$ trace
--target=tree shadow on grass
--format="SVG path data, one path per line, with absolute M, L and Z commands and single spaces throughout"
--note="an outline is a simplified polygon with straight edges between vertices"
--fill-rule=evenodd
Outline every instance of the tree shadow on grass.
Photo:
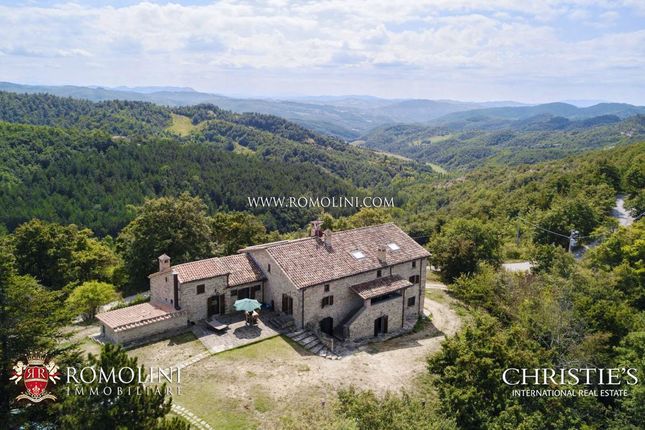
M 197 339 L 194 335 L 193 333 L 189 332 L 179 335 L 175 336 L 169 339 L 168 340 L 168 345 L 171 346 L 180 345 L 192 342 L 196 340 Z

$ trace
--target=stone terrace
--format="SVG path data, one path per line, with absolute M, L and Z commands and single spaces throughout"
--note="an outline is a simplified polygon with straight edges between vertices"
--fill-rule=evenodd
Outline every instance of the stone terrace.
M 192 331 L 210 353 L 217 353 L 253 343 L 279 335 L 280 333 L 266 324 L 275 314 L 268 312 L 262 312 L 257 325 L 251 326 L 247 326 L 245 322 L 243 313 L 237 313 L 232 315 L 218 316 L 218 320 L 229 325 L 229 327 L 225 332 L 221 333 L 216 332 L 209 328 L 204 321 L 198 323 L 192 327 Z

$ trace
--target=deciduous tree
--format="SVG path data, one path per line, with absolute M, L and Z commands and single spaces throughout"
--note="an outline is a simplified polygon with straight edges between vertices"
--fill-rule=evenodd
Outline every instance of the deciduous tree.
M 200 199 L 184 193 L 177 197 L 164 197 L 147 201 L 137 209 L 137 215 L 122 231 L 117 239 L 117 248 L 123 256 L 124 264 L 134 286 L 140 287 L 145 285 L 146 277 L 157 270 L 157 257 L 164 253 L 170 256 L 175 264 L 208 257 L 212 255 L 212 235 L 205 204 Z
M 432 255 L 433 264 L 440 267 L 443 278 L 450 282 L 462 274 L 475 273 L 480 262 L 486 262 L 496 266 L 500 261 L 499 253 L 501 242 L 496 230 L 478 220 L 454 219 L 446 224 L 438 235 L 434 237 L 428 247 Z
M 118 296 L 114 286 L 110 284 L 96 281 L 87 281 L 73 289 L 66 301 L 66 303 L 71 313 L 81 313 L 85 319 L 89 320 L 93 319 L 99 307 L 112 301 L 116 300 Z

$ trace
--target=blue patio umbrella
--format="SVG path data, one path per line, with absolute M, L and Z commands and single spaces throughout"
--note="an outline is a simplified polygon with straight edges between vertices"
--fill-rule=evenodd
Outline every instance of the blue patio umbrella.
M 261 303 L 254 299 L 245 298 L 235 301 L 234 306 L 237 311 L 242 311 L 251 312 L 261 307 Z

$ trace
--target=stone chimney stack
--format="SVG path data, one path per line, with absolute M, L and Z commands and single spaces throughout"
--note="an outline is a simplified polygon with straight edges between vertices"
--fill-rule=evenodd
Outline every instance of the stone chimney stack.
M 328 248 L 331 248 L 332 246 L 332 232 L 330 229 L 326 229 L 323 234 L 325 246 Z
M 162 272 L 167 270 L 170 269 L 171 265 L 171 260 L 169 256 L 165 254 L 162 254 L 162 255 L 158 257 L 159 267 L 159 272 Z
M 377 257 L 379 261 L 383 264 L 387 264 L 387 250 L 386 246 L 379 246 L 377 249 Z
M 322 226 L 322 221 L 318 220 L 316 220 L 311 222 L 311 227 L 310 236 L 313 237 L 321 237 L 322 235 L 321 224 Z

